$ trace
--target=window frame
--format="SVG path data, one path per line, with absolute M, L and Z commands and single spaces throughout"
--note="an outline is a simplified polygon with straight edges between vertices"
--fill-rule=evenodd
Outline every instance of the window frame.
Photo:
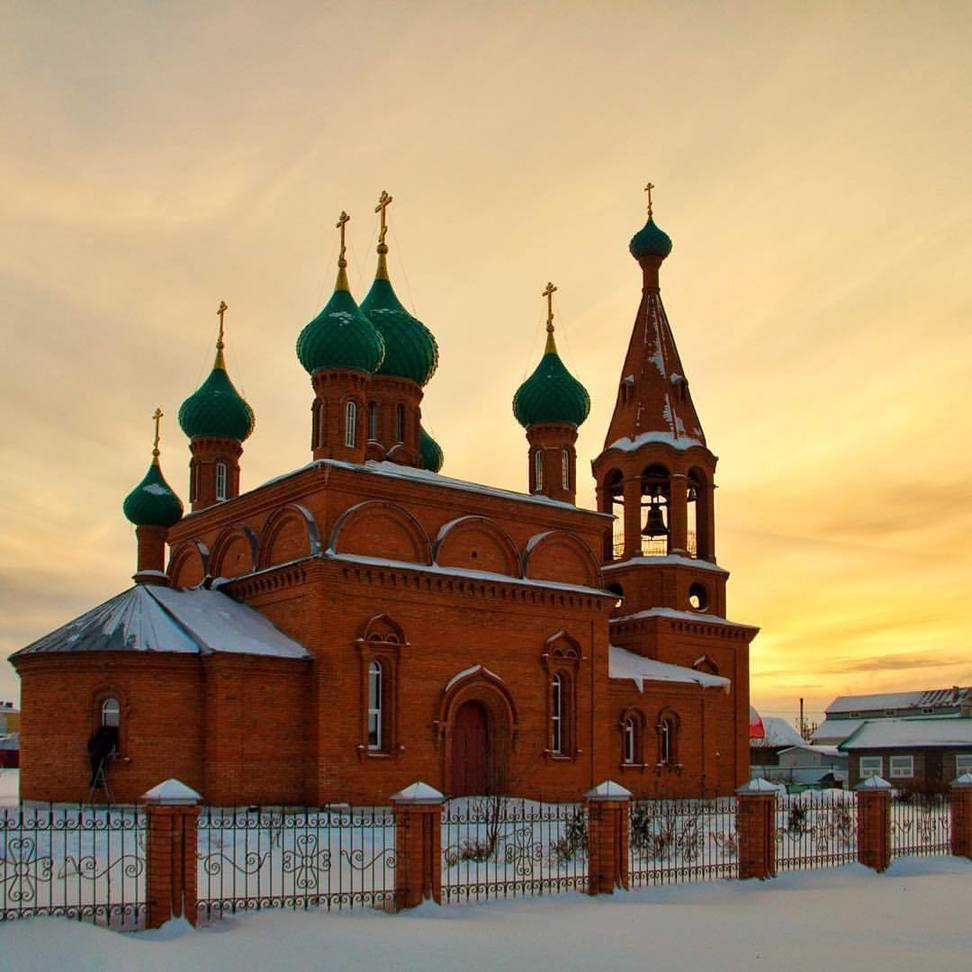
M 955 753 L 955 774 L 957 778 L 965 773 L 972 773 L 972 752 L 966 753 Z M 965 764 L 964 769 L 959 764 L 964 762 Z
M 545 733 L 546 739 L 544 756 L 557 760 L 574 760 L 579 752 L 577 746 L 577 689 L 581 650 L 579 644 L 562 630 L 547 640 L 541 659 L 545 670 Z M 559 713 L 555 713 L 554 698 L 554 684 L 559 678 Z M 555 734 L 555 723 L 559 732 L 559 747 Z
M 562 490 L 569 491 L 571 487 L 570 478 L 570 454 L 567 448 L 561 448 L 562 470 Z
M 884 757 L 871 755 L 867 756 L 862 755 L 858 757 L 858 775 L 861 780 L 875 776 L 883 778 L 884 766 Z M 865 763 L 872 764 L 866 767 Z M 876 769 L 874 765 L 876 762 Z
M 400 444 L 405 441 L 405 426 L 406 422 L 405 409 L 404 404 L 398 404 L 395 406 L 394 421 L 395 443 Z
M 375 442 L 379 441 L 378 426 L 378 404 L 374 401 L 368 402 L 368 441 Z
M 543 488 L 543 451 L 540 447 L 534 450 L 534 492 L 537 493 L 541 492 Z
M 670 709 L 665 709 L 660 712 L 655 726 L 657 745 L 657 758 L 656 765 L 660 768 L 673 768 L 678 767 L 680 721 L 676 713 Z
M 384 614 L 374 615 L 366 624 L 362 636 L 355 640 L 360 666 L 360 741 L 356 747 L 360 758 L 388 758 L 398 756 L 401 749 L 399 742 L 399 693 L 402 650 L 409 646 L 400 627 Z M 379 724 L 377 741 L 373 743 L 371 735 L 371 718 L 374 712 L 371 693 L 373 664 L 380 667 L 380 695 L 378 708 Z
M 344 440 L 346 448 L 355 448 L 357 440 L 357 404 L 353 399 L 349 399 L 345 404 L 345 433 Z
M 121 704 L 119 698 L 115 695 L 107 695 L 100 701 L 98 712 L 98 726 L 119 729 L 121 724 Z M 114 711 L 115 723 L 106 721 L 106 711 L 109 707 L 109 703 L 114 703 Z
M 914 758 L 913 754 L 889 755 L 889 779 L 914 779 Z M 903 765 L 895 767 L 896 762 Z
M 220 460 L 215 463 L 215 497 L 217 502 L 221 502 L 226 501 L 228 493 L 228 472 L 227 465 L 225 461 Z
M 551 697 L 550 701 L 549 750 L 554 755 L 560 756 L 564 755 L 564 678 L 562 673 L 558 671 L 553 674 L 550 683 Z
M 374 657 L 368 664 L 368 736 L 367 747 L 370 752 L 379 752 L 383 750 L 385 733 L 384 728 L 385 708 L 383 704 L 384 678 L 384 667 L 380 659 Z

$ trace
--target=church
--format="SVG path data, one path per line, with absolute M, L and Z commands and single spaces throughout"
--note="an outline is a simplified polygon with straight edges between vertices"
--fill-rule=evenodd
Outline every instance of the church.
M 299 332 L 295 351 L 312 384 L 309 462 L 245 493 L 240 488 L 243 445 L 254 428 L 254 412 L 231 382 L 224 350 L 224 303 L 212 372 L 180 408 L 178 418 L 189 445 L 188 513 L 162 474 L 157 411 L 153 455 L 147 474 L 124 501 L 124 514 L 136 526 L 137 566 L 132 587 L 10 656 L 22 683 L 21 799 L 130 801 L 170 776 L 200 791 L 209 804 L 377 804 L 419 779 L 452 796 L 505 792 L 541 800 L 573 800 L 604 779 L 615 779 L 639 798 L 729 794 L 749 777 L 749 646 L 758 628 L 726 620 L 727 573 L 715 557 L 715 456 L 708 448 L 660 294 L 659 271 L 673 244 L 653 218 L 649 186 L 648 221 L 629 242 L 641 276 L 641 294 L 602 451 L 592 462 L 597 510 L 576 506 L 576 433 L 591 409 L 588 393 L 557 353 L 552 284 L 546 285 L 547 341 L 540 363 L 513 396 L 513 413 L 528 442 L 524 493 L 443 476 L 443 452 L 422 426 L 422 392 L 439 365 L 435 337 L 399 303 L 387 269 L 387 192 L 375 207 L 380 223 L 375 280 L 360 305 L 349 290 L 343 212 L 336 284 L 327 305 Z M 91 742 L 109 739 L 105 777 L 92 789 Z

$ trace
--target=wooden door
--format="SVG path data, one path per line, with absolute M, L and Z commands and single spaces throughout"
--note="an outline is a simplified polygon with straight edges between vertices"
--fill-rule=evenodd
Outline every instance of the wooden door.
M 489 728 L 487 712 L 479 702 L 466 702 L 457 711 L 453 727 L 452 750 L 452 796 L 485 795 L 489 788 Z

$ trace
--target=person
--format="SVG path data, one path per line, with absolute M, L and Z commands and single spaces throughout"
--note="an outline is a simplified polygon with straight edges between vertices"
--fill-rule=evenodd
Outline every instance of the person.
M 101 725 L 89 739 L 87 748 L 89 754 L 91 770 L 91 779 L 90 786 L 95 787 L 99 773 L 105 766 L 108 759 L 117 753 L 118 747 L 118 727 Z

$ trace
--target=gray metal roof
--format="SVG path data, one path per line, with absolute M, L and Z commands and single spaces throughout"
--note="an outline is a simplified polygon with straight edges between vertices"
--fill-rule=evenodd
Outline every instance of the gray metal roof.
M 113 651 L 184 653 L 206 655 L 221 652 L 293 658 L 311 658 L 304 647 L 284 634 L 260 613 L 218 591 L 202 589 L 178 590 L 156 585 L 138 585 L 119 594 L 15 653 L 12 658 L 38 654 Z

